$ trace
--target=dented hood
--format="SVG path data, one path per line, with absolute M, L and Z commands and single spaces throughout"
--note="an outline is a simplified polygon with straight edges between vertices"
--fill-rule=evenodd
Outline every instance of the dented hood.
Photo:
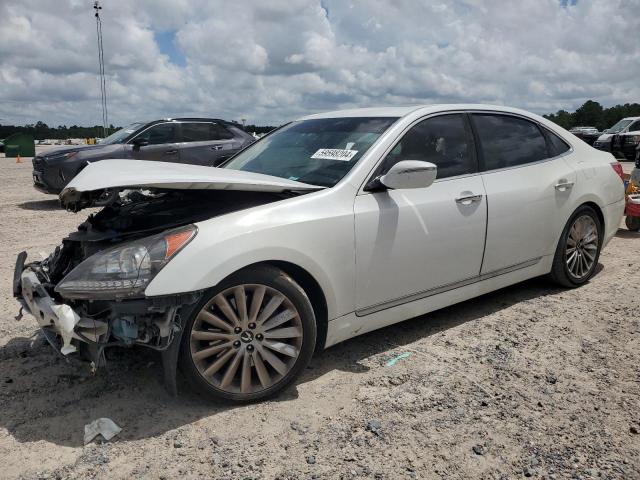
M 64 207 L 76 209 L 89 207 L 97 197 L 90 193 L 110 189 L 151 188 L 168 189 L 225 190 L 269 192 L 298 191 L 308 191 L 324 189 L 324 187 L 312 185 L 268 175 L 229 169 L 161 162 L 121 159 L 113 159 L 89 164 L 60 192 L 60 200 Z

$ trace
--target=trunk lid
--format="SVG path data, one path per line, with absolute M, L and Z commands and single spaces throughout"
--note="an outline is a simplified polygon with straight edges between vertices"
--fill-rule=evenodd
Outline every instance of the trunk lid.
M 307 184 L 274 176 L 235 170 L 202 166 L 139 160 L 111 159 L 90 164 L 77 175 L 60 193 L 60 199 L 63 206 L 69 210 L 77 211 L 92 206 L 99 198 L 98 193 L 108 189 L 122 190 L 139 188 L 146 189 L 211 190 L 227 190 L 261 192 L 275 192 L 294 191 L 301 192 L 319 190 L 326 187 Z

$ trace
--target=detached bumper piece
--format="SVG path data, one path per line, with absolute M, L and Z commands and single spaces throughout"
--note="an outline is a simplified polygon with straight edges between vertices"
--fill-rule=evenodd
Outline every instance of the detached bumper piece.
M 66 355 L 77 351 L 77 347 L 71 341 L 75 340 L 87 343 L 98 343 L 100 337 L 108 332 L 107 322 L 87 318 L 82 319 L 78 313 L 69 305 L 55 302 L 48 293 L 34 272 L 27 268 L 21 273 L 21 298 L 23 306 L 35 317 L 39 325 L 45 332 L 46 337 L 51 341 L 51 333 L 62 338 L 61 354 Z

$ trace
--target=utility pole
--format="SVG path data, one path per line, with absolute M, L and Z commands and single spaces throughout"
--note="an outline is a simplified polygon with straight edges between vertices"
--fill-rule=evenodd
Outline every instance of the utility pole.
M 93 7 L 95 11 L 96 24 L 96 28 L 98 44 L 99 74 L 100 78 L 101 98 L 102 114 L 103 134 L 103 138 L 107 136 L 108 119 L 105 72 L 102 34 L 100 11 L 102 9 L 99 0 L 96 0 Z

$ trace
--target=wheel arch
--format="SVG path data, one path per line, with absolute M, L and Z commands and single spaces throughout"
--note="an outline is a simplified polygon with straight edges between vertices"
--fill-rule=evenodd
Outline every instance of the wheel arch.
M 281 260 L 268 260 L 254 263 L 242 268 L 241 270 L 262 265 L 270 265 L 283 271 L 295 281 L 304 290 L 310 301 L 315 314 L 317 327 L 316 351 L 322 351 L 326 342 L 328 323 L 328 308 L 325 293 L 317 280 L 305 269 L 293 263 Z
M 574 211 L 574 212 L 578 209 L 584 206 L 587 206 L 592 208 L 596 213 L 603 229 L 604 231 L 605 225 L 605 220 L 604 215 L 602 210 L 598 204 L 592 201 L 586 201 L 578 206 Z

